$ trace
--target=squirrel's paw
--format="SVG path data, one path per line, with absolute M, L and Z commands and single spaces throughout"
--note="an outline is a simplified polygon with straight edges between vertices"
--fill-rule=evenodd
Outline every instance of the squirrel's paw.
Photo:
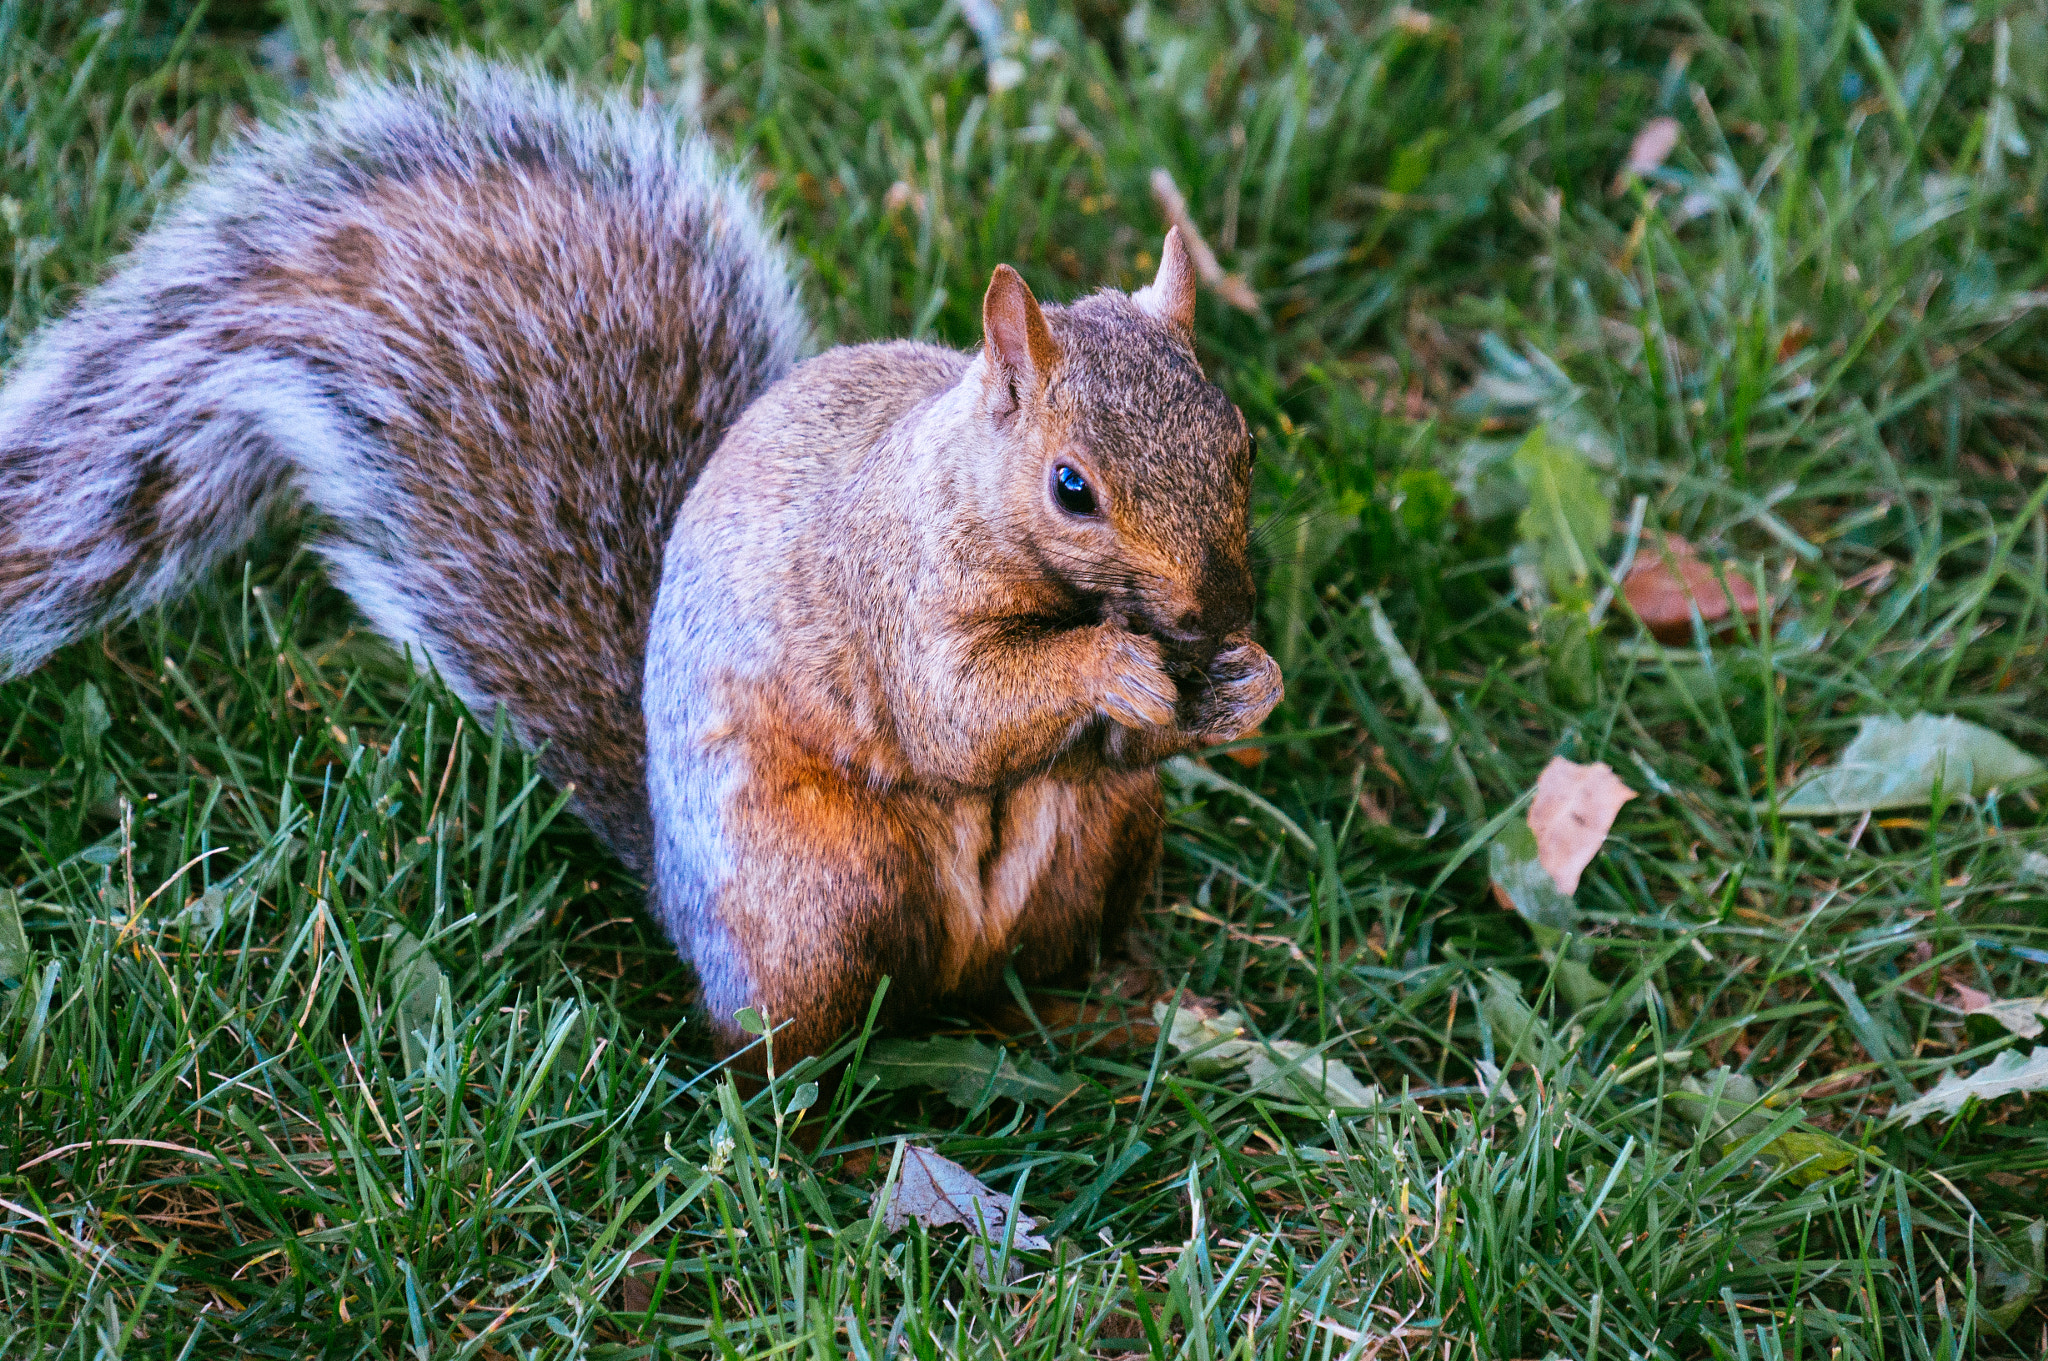
M 1175 723 L 1177 691 L 1174 682 L 1164 669 L 1161 649 L 1153 639 L 1117 629 L 1105 628 L 1102 649 L 1098 655 L 1097 708 L 1114 722 L 1133 729 L 1170 728 Z
M 1269 714 L 1285 694 L 1280 668 L 1270 655 L 1242 634 L 1225 641 L 1231 644 L 1216 657 L 1210 668 L 1211 686 L 1202 697 L 1198 718 L 1200 739 L 1208 743 L 1229 742 L 1249 733 Z

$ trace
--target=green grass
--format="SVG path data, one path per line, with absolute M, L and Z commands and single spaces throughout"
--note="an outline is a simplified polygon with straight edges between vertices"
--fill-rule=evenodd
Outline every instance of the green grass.
M 1266 636 L 1290 683 L 1255 768 L 1211 761 L 1240 790 L 1180 781 L 1162 890 L 1102 988 L 1197 995 L 1245 1011 L 1258 1034 L 1324 1044 L 1387 1094 L 1369 1115 L 1330 1116 L 1198 1076 L 1165 1045 L 1088 1019 L 981 1035 L 1080 1084 L 1058 1104 L 852 1087 L 797 1114 L 802 1072 L 749 1099 L 710 1069 L 686 971 L 640 915 L 638 890 L 504 742 L 362 632 L 285 525 L 190 598 L 0 688 L 0 868 L 31 947 L 0 991 L 0 1353 L 9 1357 L 915 1355 L 1904 1357 L 2039 1356 L 2048 1312 L 1995 1310 L 2026 1282 L 2048 1171 L 2041 1103 L 2016 1096 L 1906 1129 L 1884 1117 L 1903 1097 L 2022 1041 L 1937 1003 L 1958 983 L 2009 997 L 2048 991 L 2048 830 L 2040 786 L 1857 820 L 1785 820 L 1777 799 L 1875 713 L 1955 712 L 2048 755 L 2048 442 L 2043 294 L 2048 14 L 2036 0 L 1975 6 L 1565 0 L 1407 10 L 1276 0 L 1192 6 L 1010 6 L 1021 84 L 992 93 L 986 54 L 954 5 L 492 0 L 221 0 L 109 10 L 0 0 L 1 358 L 90 283 L 193 166 L 241 122 L 435 39 L 539 56 L 574 79 L 694 106 L 782 216 L 828 339 L 923 333 L 972 344 L 987 270 L 1007 259 L 1046 297 L 1142 280 L 1163 227 L 1147 176 L 1167 166 L 1226 265 L 1260 291 L 1262 318 L 1203 301 L 1204 358 L 1259 431 Z M 1536 424 L 1586 452 L 1611 504 L 1735 561 L 1767 598 L 1769 626 L 1661 647 L 1616 602 L 1590 630 L 1585 604 L 1623 548 L 1617 535 L 1583 587 L 1534 592 L 1498 458 Z M 1553 754 L 1607 762 L 1640 792 L 1578 890 L 1574 937 L 1540 940 L 1488 893 L 1486 840 Z M 1057 1257 L 990 1274 L 958 1229 L 885 1234 L 869 1208 L 901 1135 L 932 1144 L 1048 1222 Z M 1371 626 L 1375 597 L 1448 720 L 1449 740 L 1428 737 Z M 1701 1138 L 1684 1077 L 1739 1110 L 1722 1065 L 1773 1095 L 1736 1133 Z M 1633 135 L 1656 115 L 1679 119 L 1683 140 L 1657 176 L 1614 186 Z

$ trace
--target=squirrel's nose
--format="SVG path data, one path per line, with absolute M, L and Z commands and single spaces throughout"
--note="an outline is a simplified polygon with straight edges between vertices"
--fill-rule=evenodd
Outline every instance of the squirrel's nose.
M 1251 622 L 1255 592 L 1250 574 L 1243 564 L 1226 558 L 1212 547 L 1194 589 L 1196 608 L 1182 617 L 1212 639 L 1243 631 Z

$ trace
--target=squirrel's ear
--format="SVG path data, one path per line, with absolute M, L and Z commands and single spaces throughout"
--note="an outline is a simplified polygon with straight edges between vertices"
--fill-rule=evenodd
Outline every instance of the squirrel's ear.
M 1132 295 L 1133 302 L 1144 312 L 1173 326 L 1192 337 L 1194 321 L 1196 288 L 1194 266 L 1177 226 L 1169 228 L 1163 244 L 1160 264 L 1154 281 Z
M 1062 354 L 1051 334 L 1039 305 L 1021 276 L 1005 263 L 995 267 L 983 304 L 985 349 L 998 371 L 990 378 L 1007 384 L 1013 406 L 1042 390 Z

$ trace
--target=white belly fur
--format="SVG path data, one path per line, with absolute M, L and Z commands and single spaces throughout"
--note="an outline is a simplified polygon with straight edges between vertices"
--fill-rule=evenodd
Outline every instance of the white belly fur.
M 984 875 L 983 861 L 995 839 L 993 801 L 969 798 L 952 805 L 951 817 L 931 850 L 946 936 L 941 963 L 940 991 L 953 991 L 971 967 L 992 954 L 1007 953 L 1012 929 L 1028 904 L 1033 889 L 1053 863 L 1062 825 L 1076 811 L 1072 790 L 1054 781 L 1035 781 L 1016 790 L 1001 804 L 1002 837 L 997 856 Z

